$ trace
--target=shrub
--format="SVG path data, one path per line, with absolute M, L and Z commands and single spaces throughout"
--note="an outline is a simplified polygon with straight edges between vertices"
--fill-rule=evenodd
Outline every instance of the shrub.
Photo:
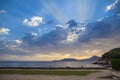
M 120 59 L 112 59 L 111 61 L 112 69 L 116 70 L 120 70 Z

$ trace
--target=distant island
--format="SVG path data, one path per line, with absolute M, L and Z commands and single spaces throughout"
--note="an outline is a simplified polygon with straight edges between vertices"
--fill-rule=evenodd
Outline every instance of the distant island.
M 92 56 L 92 57 L 85 59 L 81 59 L 81 60 L 73 58 L 66 58 L 59 60 L 52 60 L 56 62 L 59 61 L 97 61 L 101 58 L 97 56 Z

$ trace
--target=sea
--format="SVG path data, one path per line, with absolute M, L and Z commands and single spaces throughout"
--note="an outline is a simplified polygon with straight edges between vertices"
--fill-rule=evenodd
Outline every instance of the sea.
M 94 62 L 82 61 L 0 61 L 0 67 L 28 67 L 33 68 L 31 67 L 38 68 L 57 68 L 62 67 L 63 68 L 67 67 L 76 68 L 84 67 L 85 68 L 104 68 L 104 66 L 95 64 L 91 64 Z

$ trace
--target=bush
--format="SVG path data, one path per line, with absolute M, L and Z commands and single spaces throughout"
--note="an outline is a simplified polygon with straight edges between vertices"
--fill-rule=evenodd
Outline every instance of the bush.
M 116 70 L 120 70 L 120 59 L 112 59 L 111 61 L 112 69 Z

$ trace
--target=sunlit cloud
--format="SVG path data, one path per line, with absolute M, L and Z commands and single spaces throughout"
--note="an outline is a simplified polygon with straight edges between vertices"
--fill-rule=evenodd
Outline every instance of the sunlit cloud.
M 6 28 L 2 27 L 4 28 L 0 28 L 0 35 L 9 34 L 10 29 Z
M 21 44 L 23 41 L 19 39 L 15 39 L 17 40 L 14 40 L 15 44 Z
M 29 19 L 24 19 L 23 23 L 26 25 L 30 26 L 31 27 L 36 27 L 40 25 L 43 21 L 43 18 L 38 16 L 36 16 L 32 17 L 29 21 Z
M 110 17 L 108 16 L 103 17 L 105 18 L 101 18 L 97 20 L 99 22 L 105 19 L 106 18 Z
M 115 2 L 111 4 L 106 7 L 106 11 L 108 11 L 114 8 L 116 4 L 117 4 L 119 0 L 115 0 Z
M 93 55 L 98 54 L 100 54 L 104 52 L 101 50 L 85 50 L 85 53 L 88 54 L 92 55 L 93 53 Z
M 31 32 L 31 35 L 36 36 L 38 36 L 38 34 L 34 32 Z
M 114 6 L 113 5 L 109 5 L 108 7 L 107 5 L 106 11 L 112 10 L 110 9 Z
M 79 35 L 73 32 L 70 32 L 67 37 L 67 41 L 70 42 L 75 42 L 73 41 L 77 40 L 78 36 Z
M 67 29 L 68 27 L 69 26 L 63 25 L 56 25 L 57 28 Z
M 70 57 L 70 54 L 58 54 L 53 52 L 53 53 L 51 53 L 51 55 L 50 54 L 41 54 L 41 53 L 33 54 L 33 55 L 21 55 L 21 56 L 18 56 L 18 55 L 2 55 L 0 56 L 0 60 L 25 60 L 25 61 L 30 61 L 31 59 L 32 61 L 38 61 L 39 60 L 39 61 L 43 61 L 44 60 L 45 61 L 59 60 L 60 59 L 66 58 L 66 57 L 69 58 Z M 44 59 L 45 59 L 45 60 Z

